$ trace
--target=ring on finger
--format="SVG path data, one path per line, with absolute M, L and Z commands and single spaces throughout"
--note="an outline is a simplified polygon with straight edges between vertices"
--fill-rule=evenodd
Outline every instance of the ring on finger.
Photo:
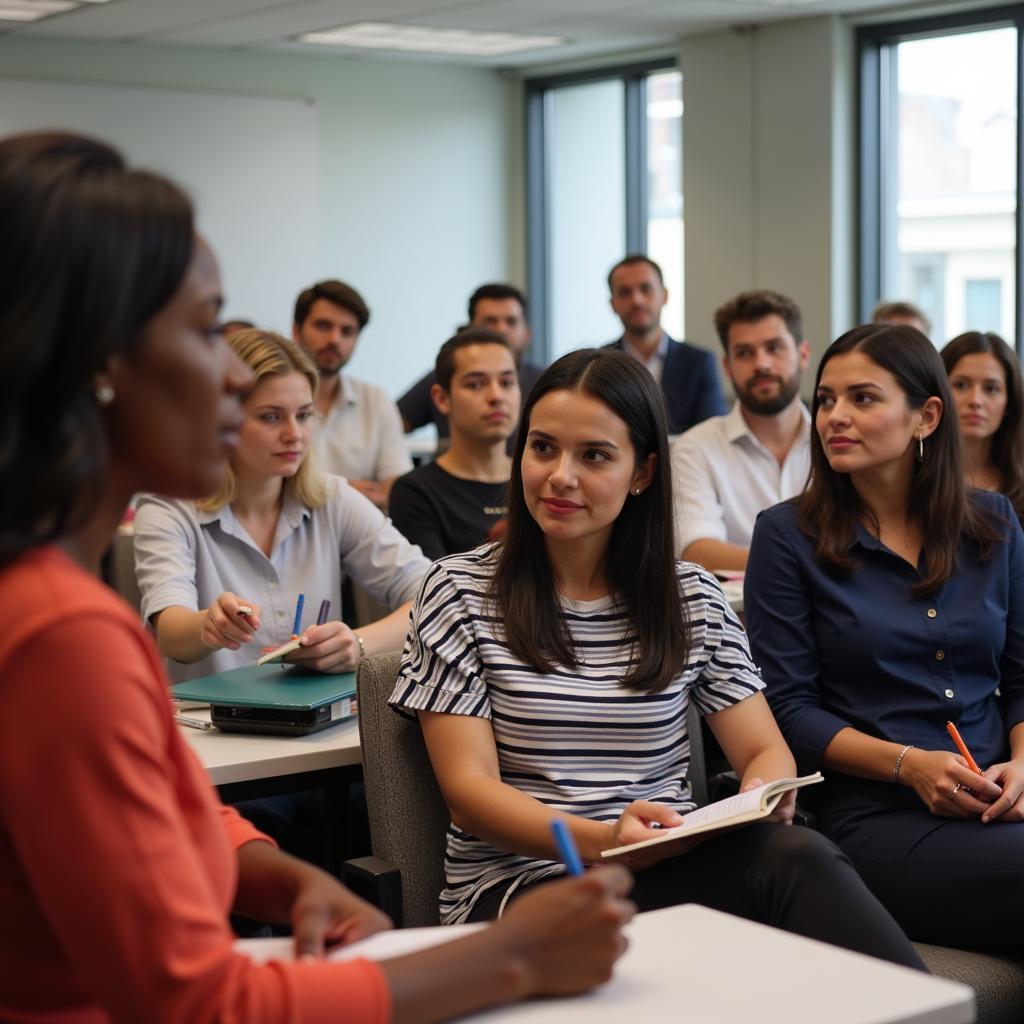
M 962 784 L 958 782 L 953 789 L 950 794 L 950 799 L 955 799 L 959 791 L 964 788 Z

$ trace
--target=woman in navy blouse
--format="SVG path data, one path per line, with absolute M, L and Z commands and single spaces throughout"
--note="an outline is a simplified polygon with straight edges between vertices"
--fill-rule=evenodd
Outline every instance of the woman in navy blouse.
M 836 340 L 821 359 L 813 404 L 812 479 L 806 494 L 762 513 L 755 528 L 746 578 L 745 606 L 752 649 L 767 686 L 767 695 L 802 773 L 822 768 L 827 780 L 810 798 L 823 830 L 848 854 L 868 884 L 915 940 L 1006 950 L 1024 948 L 1024 724 L 1024 540 L 1011 504 L 1004 496 L 965 488 L 960 436 L 943 362 L 924 334 L 903 325 L 872 325 L 856 328 Z M 956 723 L 983 775 L 972 772 L 946 732 L 947 721 Z

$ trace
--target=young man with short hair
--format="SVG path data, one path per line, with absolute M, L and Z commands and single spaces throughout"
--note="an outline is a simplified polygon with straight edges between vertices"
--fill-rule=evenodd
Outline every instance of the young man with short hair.
M 450 424 L 450 447 L 433 462 L 413 470 L 395 482 L 391 494 L 390 513 L 395 526 L 432 559 L 469 550 L 494 536 L 507 513 L 507 486 L 512 467 L 506 445 L 516 426 L 521 402 L 517 369 L 510 345 L 502 334 L 483 328 L 468 327 L 444 343 L 436 360 L 432 399 Z
M 669 435 L 679 434 L 709 417 L 725 413 L 725 406 L 716 364 L 712 354 L 696 346 L 670 338 L 660 325 L 661 312 L 668 299 L 660 266 L 643 254 L 631 254 L 612 267 L 608 277 L 611 306 L 623 325 L 624 334 L 609 345 L 630 354 L 647 367 L 661 387 L 669 420 Z
M 706 420 L 673 442 L 671 448 L 677 550 L 683 558 L 714 570 L 745 570 L 753 527 L 758 512 L 803 491 L 810 468 L 810 416 L 799 395 L 801 373 L 810 359 L 810 346 L 803 336 L 802 317 L 794 301 L 772 290 L 745 291 L 716 310 L 714 323 L 725 352 L 722 363 L 738 399 L 730 413 Z
M 522 291 L 510 284 L 488 283 L 477 288 L 468 301 L 468 326 L 490 328 L 505 337 L 517 367 L 521 395 L 524 400 L 543 369 L 523 356 L 531 341 L 526 298 Z M 448 417 L 442 413 L 432 398 L 432 389 L 436 381 L 434 372 L 430 371 L 407 391 L 397 402 L 407 432 L 433 422 L 437 428 L 439 441 L 449 436 Z
M 413 466 L 405 445 L 399 413 L 390 396 L 380 388 L 341 372 L 353 355 L 360 333 L 369 321 L 370 311 L 358 291 L 339 280 L 325 280 L 301 292 L 296 301 L 293 320 L 293 340 L 307 350 L 317 365 L 321 381 L 316 401 L 319 423 L 315 441 L 317 455 L 325 471 L 346 477 L 349 483 L 381 508 L 386 508 L 391 483 Z

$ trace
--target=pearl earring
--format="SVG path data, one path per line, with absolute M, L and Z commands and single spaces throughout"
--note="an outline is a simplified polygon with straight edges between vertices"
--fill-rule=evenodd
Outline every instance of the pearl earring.
M 95 387 L 94 393 L 97 403 L 102 407 L 108 407 L 113 403 L 115 396 L 114 388 L 109 384 L 100 384 Z

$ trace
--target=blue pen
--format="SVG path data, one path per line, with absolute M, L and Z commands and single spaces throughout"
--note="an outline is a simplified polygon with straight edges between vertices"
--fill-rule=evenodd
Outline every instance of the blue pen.
M 296 610 L 292 637 L 294 639 L 298 637 L 300 631 L 302 615 L 304 603 L 304 594 L 300 593 L 297 599 Z
M 556 818 L 551 821 L 551 829 L 562 860 L 566 866 L 569 874 L 575 877 L 583 874 L 584 868 L 576 844 L 566 823 L 563 819 Z
M 321 603 L 316 623 L 318 625 L 323 625 L 327 620 L 331 606 L 331 601 L 328 599 L 323 599 Z

